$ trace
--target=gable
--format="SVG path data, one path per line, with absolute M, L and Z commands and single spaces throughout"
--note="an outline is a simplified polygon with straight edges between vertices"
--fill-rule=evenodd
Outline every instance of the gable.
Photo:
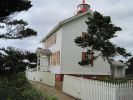
M 92 16 L 92 13 L 88 12 L 78 15 L 76 15 L 67 19 L 60 22 L 59 21 L 59 25 L 58 23 L 46 36 L 39 42 L 43 42 L 50 36 L 55 32 L 58 30 L 64 25 L 77 19 L 82 17 L 86 15 L 91 16 Z

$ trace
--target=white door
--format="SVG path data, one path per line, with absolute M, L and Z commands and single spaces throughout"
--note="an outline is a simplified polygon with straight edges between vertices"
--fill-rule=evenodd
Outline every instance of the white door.
M 43 71 L 48 71 L 49 67 L 48 64 L 49 66 L 48 62 L 49 64 L 48 57 L 41 57 L 40 62 L 42 72 Z

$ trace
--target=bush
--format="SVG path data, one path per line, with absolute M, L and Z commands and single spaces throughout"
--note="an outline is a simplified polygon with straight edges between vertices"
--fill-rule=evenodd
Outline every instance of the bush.
M 101 81 L 112 83 L 124 83 L 128 82 L 128 79 L 126 78 L 120 78 L 116 79 L 108 77 L 105 77 L 105 78 L 98 80 Z
M 44 97 L 32 87 L 25 77 L 25 75 L 21 73 L 22 74 L 17 74 L 12 76 L 8 76 L 0 77 L 0 100 L 46 100 L 45 97 Z

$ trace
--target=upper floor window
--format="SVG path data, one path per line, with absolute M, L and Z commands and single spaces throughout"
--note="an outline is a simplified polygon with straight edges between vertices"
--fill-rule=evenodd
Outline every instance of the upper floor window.
M 48 48 L 56 43 L 56 34 L 54 34 L 48 38 L 45 42 L 45 47 Z
M 88 33 L 84 32 L 82 32 L 82 37 L 86 38 L 84 37 L 88 35 Z

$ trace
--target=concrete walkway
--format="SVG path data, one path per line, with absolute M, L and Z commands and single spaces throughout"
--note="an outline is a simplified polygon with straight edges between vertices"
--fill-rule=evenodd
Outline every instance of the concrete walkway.
M 50 87 L 44 84 L 38 82 L 30 81 L 31 84 L 38 90 L 43 94 L 49 96 L 54 96 L 58 98 L 58 100 L 77 100 L 77 99 L 62 92 L 62 82 L 56 82 L 56 86 L 54 87 Z

